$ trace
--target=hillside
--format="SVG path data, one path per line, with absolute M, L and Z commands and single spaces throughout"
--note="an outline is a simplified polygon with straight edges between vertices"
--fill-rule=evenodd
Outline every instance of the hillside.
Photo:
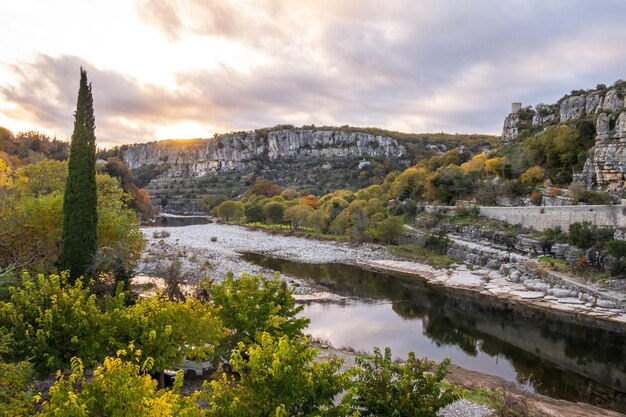
M 241 194 L 258 178 L 267 178 L 285 187 L 304 188 L 315 194 L 321 195 L 342 188 L 355 190 L 382 181 L 390 171 L 406 169 L 418 160 L 456 148 L 474 151 L 490 147 L 498 139 L 485 135 L 409 134 L 372 128 L 334 127 L 308 127 L 279 126 L 253 131 L 227 133 L 210 139 L 170 140 L 124 146 L 104 153 L 100 157 L 119 155 L 133 171 L 136 178 L 146 184 L 154 201 L 176 206 L 180 204 L 193 206 L 203 195 L 214 194 L 233 196 Z
M 563 125 L 575 127 L 579 134 L 589 138 L 579 151 L 584 153 L 579 165 L 574 168 L 580 168 L 572 180 L 583 182 L 588 188 L 617 193 L 623 193 L 626 181 L 626 81 L 619 80 L 609 87 L 599 83 L 594 89 L 572 91 L 553 104 L 539 104 L 534 107 L 523 107 L 518 103 L 514 103 L 512 111 L 505 120 L 501 139 L 506 143 L 521 142 L 554 126 Z

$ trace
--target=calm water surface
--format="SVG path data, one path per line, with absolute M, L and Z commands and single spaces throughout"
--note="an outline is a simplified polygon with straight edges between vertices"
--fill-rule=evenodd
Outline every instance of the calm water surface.
M 479 294 L 430 286 L 422 280 L 397 274 L 373 272 L 353 266 L 334 264 L 313 265 L 282 260 L 255 254 L 246 254 L 247 261 L 293 276 L 311 280 L 336 294 L 346 297 L 342 302 L 314 302 L 305 304 L 303 314 L 311 319 L 308 332 L 337 346 L 349 346 L 358 350 L 371 351 L 373 347 L 391 347 L 394 356 L 405 357 L 409 351 L 439 361 L 449 356 L 456 365 L 487 373 L 523 384 L 530 390 L 554 397 L 586 402 L 626 412 L 626 338 L 621 334 L 585 326 L 570 320 L 560 319 L 546 312 L 524 309 Z
M 179 227 L 202 224 L 207 224 L 212 221 L 206 216 L 159 216 L 154 220 L 146 226 L 153 227 Z

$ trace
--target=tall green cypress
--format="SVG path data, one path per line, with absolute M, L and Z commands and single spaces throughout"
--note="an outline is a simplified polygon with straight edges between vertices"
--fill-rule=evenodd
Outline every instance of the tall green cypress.
M 80 83 L 75 114 L 74 130 L 72 134 L 67 183 L 64 196 L 63 209 L 63 225 L 62 238 L 63 242 L 60 265 L 63 270 L 69 269 L 72 281 L 85 274 L 96 253 L 97 247 L 97 200 L 95 174 L 95 123 L 91 85 L 87 80 L 86 72 L 81 66 L 80 73 Z

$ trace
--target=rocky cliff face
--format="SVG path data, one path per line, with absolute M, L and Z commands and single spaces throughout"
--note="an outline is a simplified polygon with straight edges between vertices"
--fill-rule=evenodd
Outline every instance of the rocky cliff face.
M 566 123 L 572 123 L 582 119 L 593 121 L 596 125 L 596 134 L 595 145 L 590 152 L 580 179 L 590 188 L 597 188 L 601 190 L 621 193 L 626 189 L 626 82 L 620 80 L 608 88 L 601 88 L 594 90 L 573 92 L 552 105 L 539 104 L 533 108 L 529 107 L 512 112 L 505 120 L 501 139 L 506 142 L 514 141 L 523 129 L 527 129 L 532 133 L 539 132 L 551 124 Z M 529 121 L 529 115 L 532 115 L 532 122 Z
M 133 145 L 124 150 L 122 156 L 131 169 L 137 169 L 144 165 L 159 165 L 168 164 L 170 168 L 161 178 L 178 178 L 201 177 L 210 173 L 245 169 L 249 164 L 260 161 L 272 161 L 280 159 L 295 159 L 308 157 L 327 158 L 365 158 L 369 157 L 396 158 L 402 157 L 406 151 L 395 139 L 366 133 L 323 130 L 299 130 L 283 129 L 272 131 L 260 131 L 240 132 L 222 135 L 213 138 L 192 143 L 165 141 Z

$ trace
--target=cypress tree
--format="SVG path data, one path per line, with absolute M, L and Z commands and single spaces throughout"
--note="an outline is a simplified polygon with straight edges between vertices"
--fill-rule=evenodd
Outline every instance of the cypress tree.
M 69 270 L 72 281 L 85 274 L 96 253 L 97 247 L 97 200 L 95 174 L 95 121 L 91 85 L 87 80 L 86 72 L 81 66 L 80 73 L 80 80 L 74 126 L 72 135 L 69 161 L 68 166 L 68 175 L 63 204 L 63 222 L 62 239 L 63 243 L 60 264 L 63 270 Z

